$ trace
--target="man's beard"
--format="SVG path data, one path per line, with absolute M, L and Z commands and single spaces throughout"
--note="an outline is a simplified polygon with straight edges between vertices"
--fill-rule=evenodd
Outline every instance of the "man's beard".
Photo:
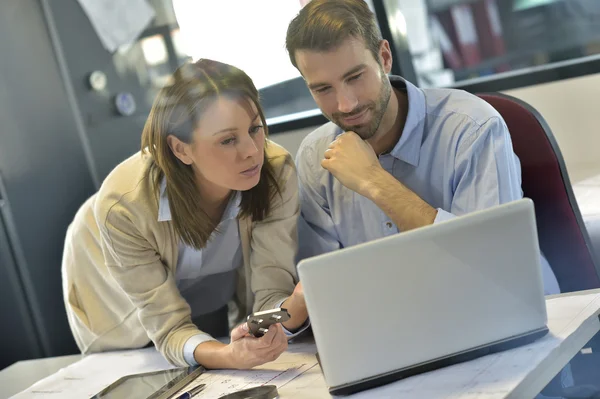
M 364 141 L 374 136 L 380 125 L 388 106 L 392 91 L 390 82 L 386 74 L 382 72 L 382 82 L 380 93 L 376 102 L 371 101 L 366 104 L 359 105 L 349 113 L 342 113 L 338 112 L 334 113 L 330 116 L 326 115 L 329 119 L 345 131 L 353 131 L 359 135 Z M 365 124 L 359 124 L 350 126 L 343 123 L 343 119 L 357 115 L 366 110 L 369 110 L 372 114 L 371 120 Z

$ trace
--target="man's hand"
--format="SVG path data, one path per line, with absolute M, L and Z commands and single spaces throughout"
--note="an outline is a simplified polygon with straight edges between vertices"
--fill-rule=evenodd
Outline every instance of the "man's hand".
M 391 218 L 401 231 L 406 231 L 433 223 L 437 214 L 436 210 L 384 169 L 380 165 L 378 158 L 370 144 L 362 139 L 354 132 L 345 132 L 332 142 L 324 154 L 325 159 L 320 164 L 346 187 L 372 201 L 387 215 Z
M 369 184 L 375 174 L 383 171 L 377 156 L 370 144 L 362 139 L 356 133 L 349 131 L 340 135 L 330 144 L 328 149 L 324 152 L 324 158 L 321 163 L 322 167 L 329 171 L 338 180 L 349 189 L 365 196 Z

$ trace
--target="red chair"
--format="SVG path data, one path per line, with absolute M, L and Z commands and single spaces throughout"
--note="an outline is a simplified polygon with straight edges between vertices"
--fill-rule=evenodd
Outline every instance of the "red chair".
M 568 292 L 596 288 L 600 288 L 600 264 L 596 261 L 592 245 L 578 207 L 560 150 L 548 125 L 540 114 L 532 107 L 519 99 L 499 93 L 485 93 L 477 95 L 490 104 L 501 114 L 509 129 L 515 153 L 520 158 L 522 173 L 522 188 L 525 196 L 533 200 L 535 207 L 540 248 L 553 269 L 562 292 Z

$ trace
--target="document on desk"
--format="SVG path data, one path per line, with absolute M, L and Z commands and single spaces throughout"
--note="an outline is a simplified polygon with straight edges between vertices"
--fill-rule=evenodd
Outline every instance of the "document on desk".
M 147 348 L 138 350 L 109 352 L 89 355 L 81 360 L 36 383 L 26 390 L 12 398 L 88 398 L 94 395 L 121 377 L 127 375 L 168 369 L 173 367 L 153 348 Z
M 159 352 L 152 348 L 136 350 L 113 352 L 89 355 L 77 362 L 38 382 L 25 391 L 13 396 L 14 399 L 38 398 L 89 398 L 122 376 L 161 370 L 172 368 Z M 317 365 L 315 345 L 311 343 L 290 346 L 290 350 L 281 355 L 277 360 L 251 370 L 220 370 L 208 371 L 186 388 L 190 388 L 202 383 L 208 384 L 202 394 L 202 398 L 217 398 L 223 394 L 259 385 L 273 384 L 281 387 Z
M 318 366 L 315 354 L 317 349 L 313 343 L 295 344 L 290 350 L 284 353 L 275 361 L 255 368 L 251 370 L 215 370 L 203 374 L 179 393 L 182 393 L 200 384 L 206 384 L 206 388 L 202 392 L 202 399 L 209 398 L 218 398 L 224 395 L 241 390 L 263 385 L 276 385 L 278 389 L 282 389 L 293 380 L 300 377 L 308 371 Z

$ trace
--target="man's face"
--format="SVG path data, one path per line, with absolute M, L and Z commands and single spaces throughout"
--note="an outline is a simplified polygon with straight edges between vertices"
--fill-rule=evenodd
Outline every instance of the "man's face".
M 386 75 L 391 67 L 391 54 L 387 54 L 385 45 L 380 52 L 383 60 L 383 66 L 374 58 L 362 39 L 349 38 L 338 47 L 332 50 L 324 52 L 305 50 L 296 50 L 296 60 L 298 67 L 306 82 L 312 95 L 322 112 L 327 118 L 346 131 L 353 131 L 365 140 L 371 138 L 377 131 L 386 111 L 391 94 L 391 85 Z M 386 62 L 389 55 L 390 62 Z

